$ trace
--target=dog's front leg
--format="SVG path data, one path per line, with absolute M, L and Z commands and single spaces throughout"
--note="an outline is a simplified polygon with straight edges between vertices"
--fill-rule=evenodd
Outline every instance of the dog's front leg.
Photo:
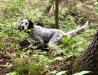
M 59 43 L 61 40 L 63 36 L 63 35 L 58 32 L 57 33 L 56 32 L 50 40 L 48 44 L 49 47 L 50 45 L 50 47 L 54 45 L 55 44 Z
M 39 46 L 44 45 L 44 40 L 39 36 L 34 36 L 34 40 L 37 41 L 37 45 Z
M 28 48 L 31 48 L 34 42 L 34 41 L 31 37 L 30 39 L 29 37 L 28 42 L 30 42 L 30 46 L 29 44 Z

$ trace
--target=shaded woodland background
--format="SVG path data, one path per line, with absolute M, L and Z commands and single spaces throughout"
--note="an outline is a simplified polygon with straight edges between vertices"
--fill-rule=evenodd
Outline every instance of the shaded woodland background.
M 97 75 L 98 65 L 97 66 L 98 58 L 98 51 L 97 53 L 98 47 L 98 31 L 97 33 L 98 25 L 98 4 L 97 0 L 0 0 L 0 75 L 73 75 L 71 74 L 78 75 L 83 75 L 87 73 L 91 73 L 91 75 Z M 53 45 L 55 46 L 47 51 L 49 52 L 44 51 L 41 49 L 36 49 L 36 46 L 33 44 L 31 48 L 27 47 L 32 43 L 28 42 L 32 39 L 24 32 L 20 32 L 18 29 L 18 21 L 22 18 L 26 18 L 30 19 L 34 22 L 43 25 L 44 27 L 51 28 L 58 28 L 65 31 L 66 32 L 70 31 L 81 26 L 88 20 L 89 22 L 90 27 L 87 31 L 80 35 L 72 39 L 71 39 L 64 37 L 63 41 L 64 42 L 59 45 Z

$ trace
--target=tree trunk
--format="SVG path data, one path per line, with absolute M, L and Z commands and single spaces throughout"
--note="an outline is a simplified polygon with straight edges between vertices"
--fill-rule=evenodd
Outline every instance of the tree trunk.
M 58 19 L 59 11 L 59 0 L 55 0 L 55 28 L 57 28 L 58 30 L 59 26 L 59 17 Z
M 79 61 L 75 64 L 73 68 L 73 72 L 84 71 L 82 70 L 91 71 L 92 74 L 89 75 L 98 75 L 98 31 L 97 34 L 96 34 L 94 39 L 93 40 L 93 41 L 86 51 L 85 51 L 83 55 L 81 55 Z

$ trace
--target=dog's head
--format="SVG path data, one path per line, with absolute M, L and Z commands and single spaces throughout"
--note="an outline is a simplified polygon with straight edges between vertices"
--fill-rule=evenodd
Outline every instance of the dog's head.
M 25 30 L 30 29 L 34 27 L 34 23 L 30 20 L 26 19 L 21 19 L 19 23 L 19 29 L 21 30 Z

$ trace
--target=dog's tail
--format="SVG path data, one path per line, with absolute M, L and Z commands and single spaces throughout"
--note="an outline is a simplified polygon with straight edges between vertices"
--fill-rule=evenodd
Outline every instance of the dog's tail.
M 63 35 L 69 37 L 67 38 L 72 38 L 80 34 L 86 30 L 86 29 L 90 27 L 89 26 L 88 22 L 89 24 L 88 20 L 83 26 L 72 31 L 66 33 Z

